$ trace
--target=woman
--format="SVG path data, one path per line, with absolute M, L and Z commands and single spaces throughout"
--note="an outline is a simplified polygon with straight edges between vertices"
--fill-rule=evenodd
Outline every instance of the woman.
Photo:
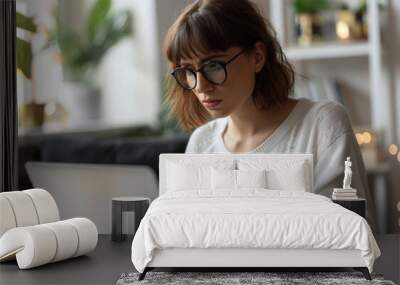
M 167 33 L 165 44 L 165 52 L 173 70 L 166 99 L 173 113 L 184 128 L 189 129 L 196 128 L 190 138 L 186 152 L 195 153 L 312 153 L 314 157 L 315 177 L 315 193 L 330 197 L 334 187 L 341 187 L 343 176 L 343 163 L 349 155 L 353 163 L 353 182 L 352 187 L 358 189 L 358 195 L 367 198 L 367 218 L 373 228 L 372 202 L 369 195 L 364 166 L 357 143 L 346 112 L 342 106 L 333 102 L 314 102 L 307 99 L 296 100 L 289 97 L 292 93 L 294 82 L 294 72 L 282 51 L 272 27 L 261 15 L 254 4 L 247 0 L 199 0 L 186 7 Z

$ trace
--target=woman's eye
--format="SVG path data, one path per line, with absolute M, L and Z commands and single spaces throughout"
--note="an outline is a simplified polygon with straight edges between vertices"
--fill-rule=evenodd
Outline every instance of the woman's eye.
M 222 66 L 218 63 L 210 62 L 212 63 L 208 63 L 205 67 L 206 70 L 208 71 L 219 70 L 221 67 Z

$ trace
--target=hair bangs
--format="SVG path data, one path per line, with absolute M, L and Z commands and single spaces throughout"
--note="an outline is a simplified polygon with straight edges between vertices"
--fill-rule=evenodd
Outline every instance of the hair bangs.
M 176 29 L 174 37 L 166 49 L 166 54 L 169 60 L 177 67 L 182 59 L 192 59 L 211 52 L 222 51 L 228 49 L 231 45 L 226 36 L 226 32 L 224 33 L 222 28 L 220 22 L 215 19 L 212 14 L 200 10 L 187 17 L 186 21 L 180 22 Z

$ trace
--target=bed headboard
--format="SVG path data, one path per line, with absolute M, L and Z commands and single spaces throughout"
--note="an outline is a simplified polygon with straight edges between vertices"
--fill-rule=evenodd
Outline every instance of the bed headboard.
M 172 153 L 174 154 L 160 154 L 159 159 L 159 196 L 166 192 L 166 188 L 168 164 L 171 162 L 179 163 L 183 161 L 190 162 L 211 164 L 222 160 L 225 161 L 232 161 L 238 168 L 238 165 L 248 165 L 254 162 L 268 165 L 272 167 L 279 168 L 279 165 L 286 165 L 296 163 L 304 163 L 306 170 L 307 189 L 304 190 L 308 192 L 313 192 L 313 183 L 314 179 L 313 172 L 313 154 L 186 154 L 179 153 L 181 154 Z M 285 172 L 284 179 L 290 179 L 288 172 Z

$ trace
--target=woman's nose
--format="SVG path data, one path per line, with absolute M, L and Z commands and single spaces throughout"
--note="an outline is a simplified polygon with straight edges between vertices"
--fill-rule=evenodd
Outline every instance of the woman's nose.
M 213 84 L 208 81 L 203 75 L 201 72 L 197 72 L 197 82 L 195 90 L 198 93 L 203 93 L 213 88 Z

